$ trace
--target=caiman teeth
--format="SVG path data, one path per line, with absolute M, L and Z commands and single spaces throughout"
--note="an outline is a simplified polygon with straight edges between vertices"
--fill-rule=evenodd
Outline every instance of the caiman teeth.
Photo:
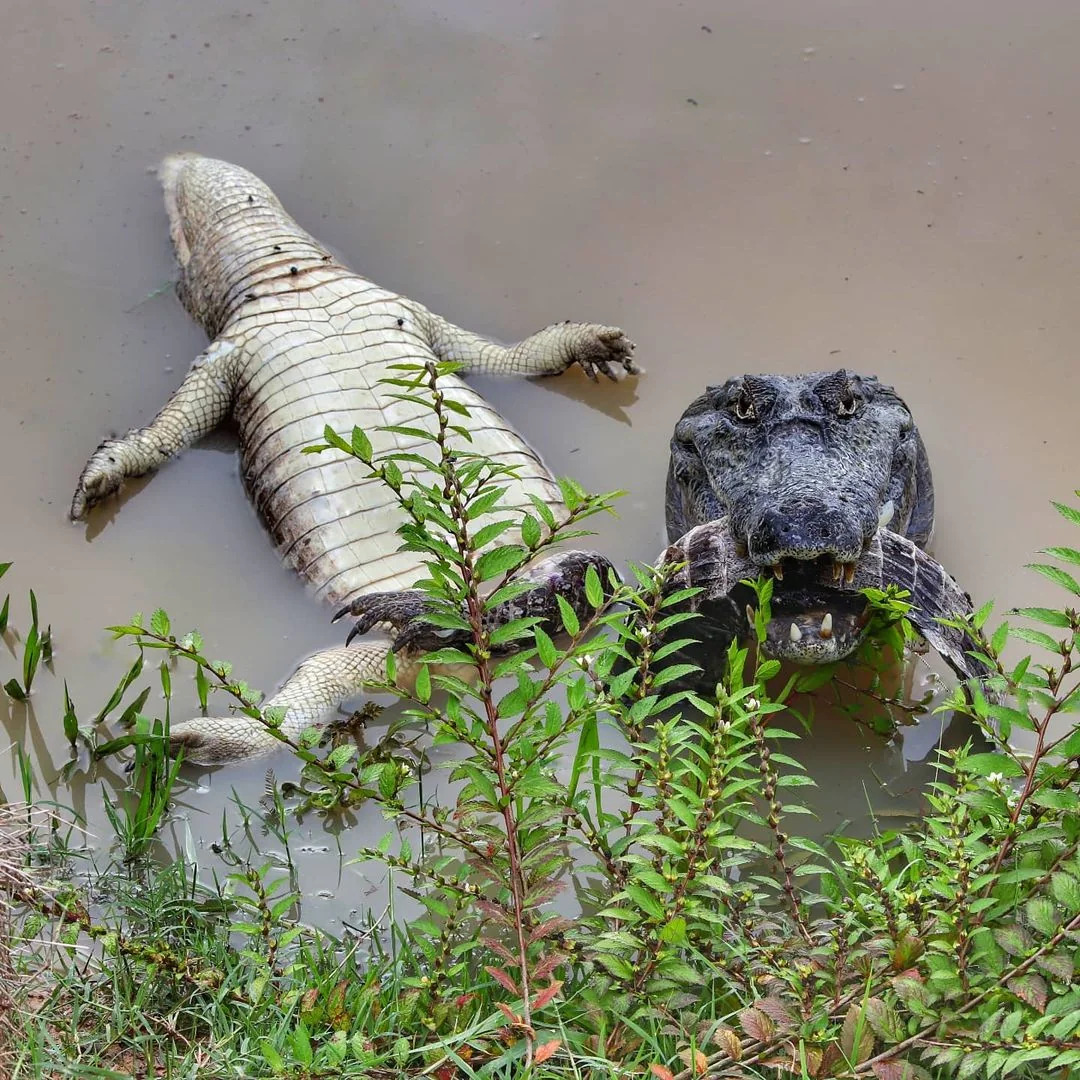
M 833 583 L 839 583 L 843 575 L 844 569 L 842 564 L 834 561 L 831 565 L 831 575 Z
M 802 637 L 802 633 L 799 627 L 793 621 L 790 625 L 789 636 L 792 643 L 798 643 Z
M 878 527 L 883 528 L 887 527 L 893 518 L 895 511 L 894 501 L 890 498 L 883 506 L 880 512 L 878 520 Z
M 783 571 L 781 563 L 777 562 L 771 568 L 776 580 L 782 582 L 783 580 Z
M 848 563 L 843 565 L 843 573 L 844 583 L 848 585 L 852 584 L 855 577 L 856 567 L 856 563 Z
M 747 604 L 745 610 L 746 618 L 751 629 L 754 629 L 756 624 L 755 611 L 751 605 Z
M 819 636 L 824 639 L 828 639 L 832 637 L 833 629 L 833 618 L 831 612 L 827 612 L 823 618 L 821 624 L 819 631 Z

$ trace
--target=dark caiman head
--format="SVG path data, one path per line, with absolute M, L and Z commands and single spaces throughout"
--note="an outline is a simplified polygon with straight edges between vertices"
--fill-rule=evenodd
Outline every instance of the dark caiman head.
M 726 518 L 734 557 L 756 572 L 772 572 L 776 579 L 768 644 L 772 654 L 813 664 L 847 656 L 858 644 L 865 621 L 865 604 L 853 587 L 858 565 L 868 556 L 880 529 L 891 530 L 921 546 L 928 541 L 933 522 L 933 490 L 926 454 L 908 408 L 893 390 L 873 378 L 839 371 L 790 376 L 745 375 L 712 388 L 692 403 L 679 421 L 672 440 L 667 492 L 668 540 L 673 543 L 697 525 Z

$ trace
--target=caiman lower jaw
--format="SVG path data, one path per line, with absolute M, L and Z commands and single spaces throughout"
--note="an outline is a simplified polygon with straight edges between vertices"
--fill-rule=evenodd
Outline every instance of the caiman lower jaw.
M 843 659 L 855 651 L 863 638 L 870 616 L 867 603 L 859 590 L 870 585 L 881 586 L 881 565 L 880 542 L 875 535 L 858 561 L 839 563 L 828 557 L 809 560 L 787 560 L 773 567 L 774 583 L 771 604 L 771 616 L 762 650 L 771 657 L 807 664 L 825 664 Z
M 781 603 L 773 606 L 773 616 L 767 625 L 763 651 L 771 657 L 806 664 L 825 664 L 843 659 L 855 651 L 862 639 L 869 621 L 869 613 L 863 597 L 837 594 L 834 598 L 820 598 L 829 605 L 785 612 Z M 774 594 L 774 601 L 782 599 Z M 854 605 L 853 600 L 862 601 Z

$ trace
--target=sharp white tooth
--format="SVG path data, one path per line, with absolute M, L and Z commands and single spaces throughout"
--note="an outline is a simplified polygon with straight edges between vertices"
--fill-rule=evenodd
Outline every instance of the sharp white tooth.
M 849 585 L 853 583 L 856 571 L 856 563 L 849 563 L 844 565 L 843 574 L 844 582 Z
M 777 581 L 783 581 L 783 570 L 781 564 L 778 562 L 771 567 Z
M 789 635 L 792 643 L 796 643 L 800 641 L 802 637 L 802 633 L 798 626 L 793 621 L 790 626 Z
M 879 528 L 883 528 L 889 525 L 895 513 L 895 507 L 893 499 L 889 499 L 883 506 L 879 515 L 878 522 Z
M 745 609 L 745 612 L 748 623 L 751 628 L 755 628 L 755 611 L 753 607 L 748 604 Z
M 819 632 L 821 637 L 826 639 L 831 638 L 833 630 L 833 618 L 831 612 L 827 612 L 823 618 Z

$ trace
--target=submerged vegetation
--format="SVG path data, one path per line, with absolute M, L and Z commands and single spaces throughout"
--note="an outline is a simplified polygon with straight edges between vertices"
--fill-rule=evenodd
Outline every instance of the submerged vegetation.
M 432 366 L 400 370 L 396 391 L 435 412 L 429 464 L 442 483 L 427 487 L 409 478 L 409 455 L 374 457 L 364 432 L 328 433 L 320 452 L 350 453 L 368 465 L 406 509 L 402 543 L 431 557 L 428 619 L 455 642 L 430 654 L 410 693 L 386 684 L 404 703 L 376 746 L 321 746 L 317 731 L 287 743 L 301 770 L 295 782 L 271 781 L 262 809 L 237 811 L 278 841 L 286 860 L 248 860 L 224 844 L 224 881 L 187 849 L 162 863 L 156 843 L 181 781 L 165 744 L 176 672 L 192 668 L 200 704 L 222 695 L 275 730 L 281 721 L 224 663 L 208 660 L 198 633 L 176 634 L 163 611 L 112 629 L 135 646 L 137 658 L 99 714 L 82 721 L 65 692 L 64 730 L 74 749 L 72 769 L 120 752 L 133 758 L 127 788 L 106 809 L 116 837 L 108 865 L 88 867 L 69 814 L 33 805 L 30 766 L 20 751 L 26 804 L 0 822 L 0 1072 L 6 1076 L 570 1077 L 787 1077 L 810 1078 L 1065 1077 L 1080 1073 L 1080 731 L 1066 723 L 1080 708 L 1080 583 L 1057 563 L 1080 564 L 1080 550 L 1055 546 L 1034 569 L 1064 589 L 1063 607 L 1020 609 L 1022 624 L 985 632 L 989 605 L 971 623 L 993 676 L 946 701 L 993 744 L 941 752 L 925 815 L 902 828 L 820 843 L 803 836 L 798 731 L 783 723 L 795 693 L 820 686 L 832 669 L 787 678 L 760 650 L 773 585 L 758 581 L 756 641 L 729 649 L 726 676 L 709 697 L 676 688 L 685 669 L 664 664 L 693 634 L 693 621 L 662 588 L 670 568 L 638 568 L 630 585 L 589 572 L 581 608 L 561 602 L 561 634 L 529 617 L 496 626 L 484 615 L 520 590 L 513 573 L 612 503 L 564 481 L 569 520 L 561 525 L 539 501 L 529 513 L 500 506 L 508 468 L 451 448 L 452 436 L 468 437 Z M 381 805 L 390 824 L 382 841 L 355 854 L 382 864 L 414 916 L 337 938 L 303 923 L 288 826 L 295 813 L 341 814 L 364 801 Z M 461 748 L 450 769 L 452 802 L 422 797 L 423 746 L 451 742 Z M 48 643 L 31 593 L 31 629 L 21 641 L 23 668 L 4 690 L 23 701 Z M 878 636 L 900 653 L 908 630 L 902 596 L 877 594 Z M 1007 667 L 1001 656 L 1010 637 L 1039 651 Z M 151 673 L 165 694 L 162 715 L 147 713 Z M 1031 751 L 1012 749 L 1010 734 L 1028 731 Z M 1063 518 L 1080 527 L 1080 510 L 1061 504 Z M 115 714 L 120 735 L 106 738 L 102 724 Z M 466 665 L 471 682 L 437 665 Z

